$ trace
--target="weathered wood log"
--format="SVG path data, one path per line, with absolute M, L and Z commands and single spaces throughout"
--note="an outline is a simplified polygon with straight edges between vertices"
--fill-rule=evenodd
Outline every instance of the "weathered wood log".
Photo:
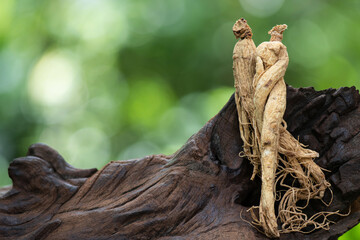
M 84 170 L 76 169 L 68 165 L 56 151 L 43 144 L 36 144 L 30 147 L 27 156 L 15 159 L 9 166 L 9 175 L 13 182 L 12 188 L 0 198 L 0 239 L 267 239 L 245 220 L 252 220 L 246 211 L 250 206 L 258 204 L 261 184 L 258 178 L 251 182 L 252 167 L 247 159 L 239 157 L 242 144 L 239 135 L 238 119 L 233 95 L 223 109 L 198 132 L 191 137 L 183 147 L 171 156 L 155 155 L 133 160 L 111 162 L 98 171 L 94 169 Z M 360 111 L 360 95 L 354 87 L 316 91 L 312 88 L 295 89 L 287 87 L 287 109 L 284 117 L 288 125 L 289 131 L 303 143 L 320 153 L 320 157 L 315 161 L 322 167 L 330 171 L 325 173 L 332 186 L 334 200 L 328 208 L 318 200 L 312 200 L 309 207 L 303 211 L 309 214 L 319 211 L 332 211 L 339 210 L 346 214 L 352 204 L 351 213 L 345 217 L 334 216 L 335 224 L 331 225 L 329 231 L 318 230 L 309 234 L 295 233 L 281 235 L 280 239 L 335 239 L 360 221 Z M 326 192 L 325 200 L 330 201 L 330 193 Z

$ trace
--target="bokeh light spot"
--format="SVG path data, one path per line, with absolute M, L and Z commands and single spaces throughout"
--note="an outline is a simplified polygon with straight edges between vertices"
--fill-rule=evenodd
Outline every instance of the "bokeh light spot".
M 163 112 L 165 112 L 172 105 L 174 100 L 172 91 L 166 84 L 159 80 L 151 79 L 136 81 L 130 86 L 131 95 L 130 93 L 127 106 L 128 111 L 127 113 L 130 122 L 141 127 L 151 127 L 156 125 Z
M 234 92 L 234 89 L 230 87 L 221 87 L 223 88 L 219 88 L 212 90 L 208 96 L 206 103 L 206 107 L 207 117 L 209 119 L 219 112 L 229 99 Z
M 284 2 L 284 0 L 240 0 L 240 3 L 244 10 L 255 16 L 260 17 L 266 17 L 270 16 L 274 14 L 280 9 Z
M 110 151 L 111 153 L 110 144 L 107 136 L 101 129 L 95 128 L 86 127 L 77 131 L 71 135 L 68 141 L 67 146 L 67 150 L 68 154 L 72 158 L 67 161 L 75 166 L 85 168 L 94 166 L 98 167 L 103 165 L 109 161 Z
M 29 81 L 28 89 L 31 99 L 40 105 L 52 107 L 68 103 L 76 93 L 80 80 L 76 62 L 69 55 L 62 52 L 54 51 L 45 54 L 37 63 L 34 68 Z
M 326 35 L 322 29 L 315 23 L 306 19 L 302 19 L 289 26 L 289 29 L 285 32 L 285 36 L 289 53 L 290 61 L 293 61 L 310 68 L 318 66 L 326 62 L 329 56 L 330 50 Z
M 11 26 L 11 21 L 13 16 L 14 1 L 12 0 L 1 0 L 0 11 L 0 39 L 2 35 L 6 33 L 6 32 Z

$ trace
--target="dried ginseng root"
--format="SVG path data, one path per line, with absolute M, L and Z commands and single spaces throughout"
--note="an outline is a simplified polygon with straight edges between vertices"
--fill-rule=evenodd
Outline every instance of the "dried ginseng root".
M 283 78 L 289 62 L 287 51 L 285 46 L 279 41 L 271 41 L 269 42 L 264 42 L 257 47 L 257 71 L 254 80 L 255 89 L 254 98 L 255 110 L 254 115 L 256 126 L 253 128 L 260 133 L 261 171 L 262 182 L 260 203 L 259 208 L 259 221 L 267 236 L 275 237 L 279 237 L 279 233 L 276 218 L 274 206 L 275 206 L 275 176 L 278 163 L 278 153 L 280 132 L 280 128 L 285 110 L 286 104 L 286 86 Z M 286 29 L 286 25 L 277 26 L 282 31 Z
M 286 25 L 279 25 L 270 30 L 271 37 L 270 41 L 260 44 L 256 49 L 252 39 L 251 29 L 243 18 L 234 23 L 233 31 L 236 37 L 241 39 L 235 45 L 233 56 L 233 67 L 236 90 L 235 95 L 239 120 L 240 135 L 244 143 L 243 154 L 250 160 L 254 167 L 252 179 L 261 172 L 262 183 L 260 205 L 250 209 L 254 220 L 253 223 L 262 227 L 265 234 L 269 237 L 279 237 L 280 232 L 301 232 L 306 226 L 312 226 L 314 230 L 319 228 L 328 229 L 330 222 L 326 216 L 339 213 L 318 213 L 309 217 L 301 211 L 307 206 L 300 207 L 295 204 L 300 200 L 304 200 L 308 203 L 310 199 L 323 199 L 325 190 L 331 186 L 325 179 L 325 175 L 317 164 L 313 162 L 314 158 L 318 157 L 318 153 L 306 148 L 291 135 L 286 129 L 286 124 L 283 118 L 286 105 L 286 86 L 283 78 L 289 61 L 286 46 L 281 43 Z M 284 194 L 280 194 L 278 216 L 275 213 L 276 182 L 286 190 Z M 287 177 L 295 177 L 298 182 L 297 186 L 284 184 Z M 254 213 L 254 208 L 259 208 L 259 218 Z M 278 230 L 278 218 L 282 225 L 282 229 Z M 322 218 L 321 223 L 315 220 Z
M 240 133 L 244 143 L 243 147 L 244 155 L 249 159 L 254 167 L 253 173 L 251 179 L 253 180 L 260 169 L 260 154 L 255 135 L 253 119 L 254 106 L 253 99 L 254 94 L 253 83 L 253 79 L 255 74 L 256 58 L 256 47 L 252 39 L 252 31 L 245 19 L 242 18 L 235 23 L 233 27 L 233 32 L 237 39 L 241 38 L 235 45 L 233 53 L 233 70 L 235 82 L 234 81 L 235 90 L 235 99 L 238 113 Z

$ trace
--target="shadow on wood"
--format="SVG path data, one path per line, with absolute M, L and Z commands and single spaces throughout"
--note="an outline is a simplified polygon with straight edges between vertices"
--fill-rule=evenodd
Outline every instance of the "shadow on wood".
M 252 221 L 246 210 L 251 206 L 259 204 L 260 184 L 259 178 L 251 182 L 252 167 L 247 159 L 239 157 L 242 144 L 239 135 L 236 106 L 233 95 L 223 109 L 198 132 L 191 137 L 183 147 L 171 156 L 155 155 L 133 160 L 111 162 L 98 171 L 94 169 L 82 170 L 73 168 L 54 150 L 44 144 L 36 144 L 30 147 L 27 156 L 15 159 L 9 166 L 9 175 L 13 182 L 13 187 L 0 198 L 0 239 L 267 239 L 263 235 L 245 221 Z M 331 183 L 334 194 L 333 202 L 328 208 L 317 200 L 312 200 L 305 212 L 309 214 L 323 210 L 348 212 L 352 204 L 351 214 L 346 217 L 333 217 L 338 222 L 332 225 L 329 231 L 319 230 L 309 234 L 294 233 L 281 235 L 280 239 L 335 239 L 360 221 L 359 197 L 360 193 L 360 96 L 355 88 L 345 88 L 316 91 L 312 88 L 295 89 L 287 87 L 287 109 L 284 117 L 288 124 L 289 131 L 302 142 L 320 153 L 320 157 L 316 161 L 320 166 L 329 170 L 326 174 Z M 330 201 L 330 193 L 324 198 Z

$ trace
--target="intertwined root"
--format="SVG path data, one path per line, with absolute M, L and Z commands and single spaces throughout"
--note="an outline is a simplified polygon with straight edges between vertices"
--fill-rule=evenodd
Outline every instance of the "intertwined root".
M 321 212 L 309 217 L 301 211 L 308 206 L 309 199 L 322 199 L 326 189 L 330 189 L 330 185 L 326 180 L 321 168 L 312 160 L 318 156 L 317 152 L 307 149 L 286 130 L 286 124 L 283 119 L 286 103 L 286 86 L 283 78 L 289 61 L 286 47 L 281 43 L 283 31 L 288 27 L 284 25 L 279 25 L 270 30 L 271 38 L 270 42 L 264 42 L 256 48 L 251 38 L 251 30 L 244 19 L 239 19 L 233 27 L 234 34 L 242 39 L 235 45 L 233 58 L 234 62 L 233 66 L 236 92 L 235 97 L 239 120 L 240 135 L 244 143 L 242 155 L 250 160 L 254 167 L 252 179 L 257 175 L 261 176 L 262 182 L 260 203 L 259 207 L 254 207 L 250 209 L 254 224 L 262 227 L 266 235 L 270 237 L 279 237 L 280 231 L 285 233 L 297 231 L 301 232 L 307 226 L 313 226 L 313 230 L 320 228 L 327 229 L 332 222 L 326 216 L 336 213 Z M 275 212 L 275 200 L 279 201 L 278 216 Z M 285 180 L 289 177 L 295 180 L 289 186 Z M 302 207 L 296 204 L 301 200 L 305 200 L 306 204 Z M 278 229 L 278 219 L 281 223 L 281 230 Z M 277 185 L 282 188 L 281 192 L 276 190 Z M 258 218 L 255 213 L 255 208 L 259 210 Z
M 305 148 L 289 133 L 282 124 L 279 129 L 280 135 L 278 145 L 279 149 L 279 153 L 277 153 L 275 165 L 268 166 L 271 162 L 270 158 L 275 157 L 270 155 L 261 156 L 261 167 L 262 187 L 260 203 L 260 207 L 253 207 L 251 210 L 259 209 L 259 218 L 253 213 L 254 224 L 262 227 L 266 235 L 270 237 L 278 237 L 280 232 L 286 233 L 296 231 L 301 232 L 304 227 L 313 226 L 313 230 L 320 228 L 327 229 L 331 221 L 327 220 L 327 216 L 335 213 L 321 212 L 309 217 L 301 211 L 307 207 L 310 199 L 322 199 L 326 189 L 330 188 L 330 184 L 326 181 L 324 173 L 318 165 L 312 160 L 319 155 L 315 152 Z M 278 215 L 276 216 L 274 207 L 276 194 L 277 194 L 279 203 L 278 211 Z M 288 176 L 297 181 L 290 185 L 284 182 Z M 304 199 L 307 203 L 303 206 L 297 206 L 297 202 Z M 278 230 L 277 222 L 278 218 L 282 224 L 281 231 Z M 277 176 L 275 180 L 275 173 L 268 171 L 274 167 L 277 171 Z M 276 184 L 284 190 L 276 192 Z M 323 217 L 322 223 L 317 222 L 317 220 Z

